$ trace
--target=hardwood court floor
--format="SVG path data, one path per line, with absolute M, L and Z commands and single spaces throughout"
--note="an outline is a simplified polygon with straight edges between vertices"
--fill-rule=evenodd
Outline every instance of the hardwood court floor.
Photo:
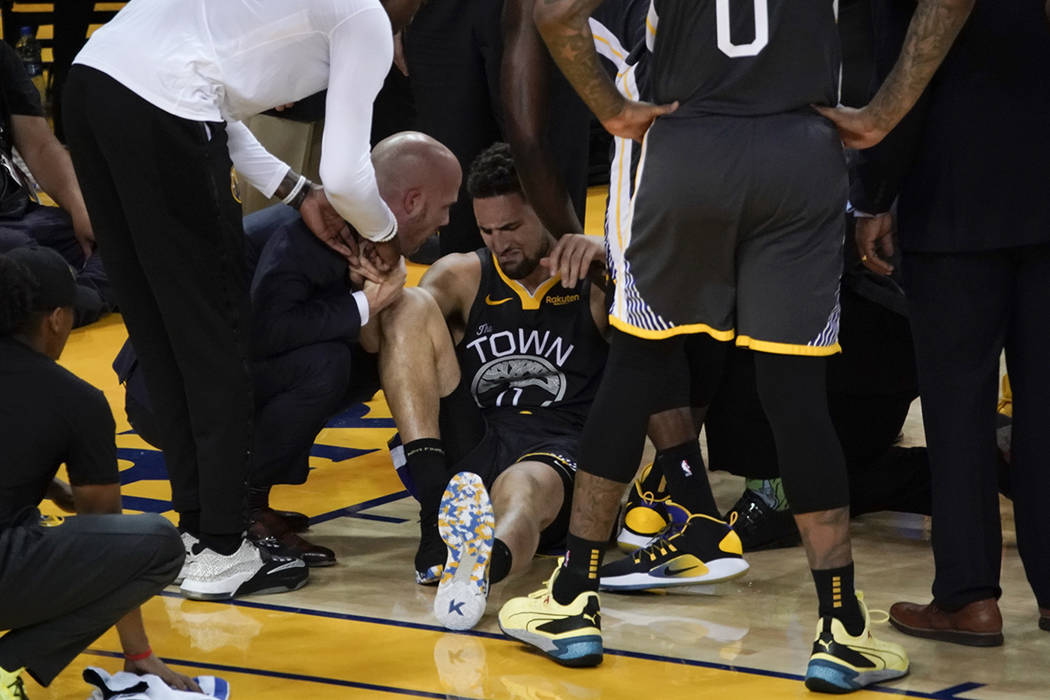
M 658 594 L 602 595 L 606 657 L 599 669 L 563 669 L 501 636 L 494 616 L 506 598 L 533 591 L 552 569 L 553 559 L 536 559 L 527 572 L 495 587 L 484 619 L 474 632 L 453 634 L 437 627 L 431 613 L 433 590 L 413 583 L 412 560 L 418 534 L 413 503 L 404 496 L 384 446 L 394 427 L 382 396 L 336 418 L 319 436 L 310 462 L 314 469 L 306 486 L 275 490 L 275 505 L 304 511 L 315 519 L 308 537 L 337 551 L 338 566 L 312 571 L 310 584 L 296 593 L 243 599 L 229 604 L 184 601 L 172 590 L 145 605 L 145 617 L 154 649 L 183 673 L 221 675 L 230 681 L 234 700 L 361 698 L 394 696 L 588 700 L 624 698 L 791 698 L 809 695 L 799 681 L 812 641 L 816 610 L 812 584 L 801 548 L 751 554 L 751 572 L 735 582 Z M 874 698 L 891 694 L 930 698 L 1050 698 L 1050 634 L 1037 630 L 1037 611 L 1010 534 L 1003 561 L 1005 647 L 982 650 L 906 638 L 884 623 L 876 625 L 876 633 L 905 645 L 913 659 L 911 676 L 857 696 Z M 130 432 L 123 410 L 123 393 L 109 365 L 127 333 L 118 315 L 72 334 L 62 364 L 104 390 L 115 412 L 126 510 L 166 512 L 170 495 L 159 454 Z M 927 600 L 932 572 L 927 523 L 919 516 L 880 514 L 859 519 L 852 524 L 859 581 L 871 608 L 886 610 L 896 599 Z M 117 635 L 110 631 L 45 690 L 28 683 L 33 700 L 86 698 L 89 693 L 79 674 L 89 664 L 119 670 Z M 712 477 L 720 506 L 728 509 L 743 487 L 739 479 L 717 474 Z M 906 444 L 922 444 L 917 407 L 906 427 Z

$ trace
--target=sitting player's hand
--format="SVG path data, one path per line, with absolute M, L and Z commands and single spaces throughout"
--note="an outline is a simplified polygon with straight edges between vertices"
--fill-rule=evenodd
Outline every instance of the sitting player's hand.
M 602 121 L 604 128 L 614 136 L 641 141 L 656 118 L 675 111 L 679 105 L 678 101 L 668 105 L 658 105 L 646 102 L 632 101 L 628 100 L 621 111 L 613 117 Z
M 893 265 L 888 262 L 894 253 L 893 230 L 893 217 L 888 213 L 870 217 L 857 217 L 856 222 L 855 239 L 861 261 L 866 267 L 876 273 L 883 275 L 890 275 L 894 270 Z
M 553 274 L 560 274 L 562 287 L 573 288 L 586 276 L 592 264 L 597 263 L 604 268 L 605 262 L 605 251 L 600 239 L 582 234 L 566 234 L 560 238 L 548 256 L 539 261 Z
M 126 672 L 142 675 L 151 674 L 158 676 L 171 688 L 176 690 L 200 693 L 201 689 L 193 679 L 172 670 L 158 657 L 152 654 L 148 657 L 140 660 L 126 660 L 124 668 Z
M 315 185 L 303 201 L 299 211 L 304 222 L 314 235 L 329 247 L 349 260 L 353 260 L 358 255 L 356 239 L 349 227 L 332 205 L 325 194 L 323 187 Z
M 876 145 L 884 139 L 894 125 L 882 125 L 877 115 L 867 108 L 858 109 L 844 106 L 830 107 L 814 105 L 814 109 L 834 123 L 845 146 L 856 149 L 865 149 Z
M 399 298 L 403 291 L 407 275 L 406 266 L 402 257 L 395 266 L 388 272 L 380 273 L 373 268 L 362 272 L 365 278 L 363 289 L 369 304 L 369 320 L 373 319 L 384 309 Z M 362 257 L 362 268 L 368 268 L 371 264 Z

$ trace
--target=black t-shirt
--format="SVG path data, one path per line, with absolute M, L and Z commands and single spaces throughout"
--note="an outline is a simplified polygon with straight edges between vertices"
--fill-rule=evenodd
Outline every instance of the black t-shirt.
M 752 116 L 808 109 L 810 104 L 836 105 L 841 58 L 834 0 L 776 0 L 729 2 L 710 0 L 655 0 L 656 29 L 653 47 L 652 81 L 654 98 L 659 104 L 681 101 L 680 117 L 701 113 Z
M 0 216 L 21 215 L 29 198 L 13 175 L 12 150 L 14 144 L 11 126 L 11 115 L 43 116 L 43 111 L 38 91 L 26 73 L 22 61 L 12 47 L 4 41 L 0 41 L 0 157 L 2 161 L 0 169 Z
M 43 355 L 12 338 L 1 338 L 0 343 L 0 529 L 8 527 L 26 510 L 39 504 L 61 464 L 66 463 L 70 481 L 75 486 L 112 484 L 119 482 L 115 441 L 115 424 L 108 404 L 100 391 Z

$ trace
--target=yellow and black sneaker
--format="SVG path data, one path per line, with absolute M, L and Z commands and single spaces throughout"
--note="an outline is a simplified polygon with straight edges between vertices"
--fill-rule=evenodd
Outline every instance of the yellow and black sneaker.
M 653 473 L 653 465 L 649 463 L 635 481 L 629 493 L 624 512 L 623 525 L 617 538 L 617 543 L 620 549 L 626 552 L 632 552 L 647 545 L 664 532 L 670 522 L 670 517 L 666 507 L 669 498 L 666 488 L 666 481 L 659 475 Z
M 715 583 L 738 577 L 749 569 L 748 563 L 743 559 L 740 539 L 728 524 L 716 518 L 701 514 L 691 514 L 681 529 L 668 537 L 660 538 L 626 558 L 604 565 L 600 571 L 602 590 L 626 591 Z
M 21 674 L 24 669 L 18 669 L 10 672 L 4 669 L 0 668 L 0 700 L 28 700 L 21 677 Z
M 827 616 L 818 621 L 815 641 L 805 677 L 805 685 L 810 691 L 839 694 L 851 692 L 873 684 L 902 677 L 909 672 L 909 661 L 905 650 L 898 644 L 882 641 L 873 637 L 870 631 L 870 618 L 861 593 L 857 591 L 857 597 L 865 622 L 864 630 L 856 637 L 849 635 L 844 626 L 838 619 Z
M 603 649 L 600 620 L 599 593 L 590 591 L 580 594 L 569 605 L 560 605 L 554 598 L 552 593 L 554 582 L 561 567 L 560 559 L 557 567 L 544 588 L 525 597 L 512 598 L 504 604 L 499 614 L 499 624 L 502 631 L 509 636 L 537 648 L 547 656 L 562 665 L 573 667 L 586 667 L 601 664 L 603 657 Z

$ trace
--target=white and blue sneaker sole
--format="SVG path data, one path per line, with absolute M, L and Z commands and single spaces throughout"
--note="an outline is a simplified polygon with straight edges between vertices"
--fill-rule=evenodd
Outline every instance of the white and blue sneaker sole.
M 488 493 L 480 477 L 474 473 L 462 472 L 452 478 L 444 492 L 440 506 L 438 524 L 440 535 L 448 548 L 448 555 L 434 602 L 434 615 L 443 626 L 452 630 L 465 630 L 473 628 L 485 613 L 488 593 L 488 571 L 494 539 L 495 519 Z

